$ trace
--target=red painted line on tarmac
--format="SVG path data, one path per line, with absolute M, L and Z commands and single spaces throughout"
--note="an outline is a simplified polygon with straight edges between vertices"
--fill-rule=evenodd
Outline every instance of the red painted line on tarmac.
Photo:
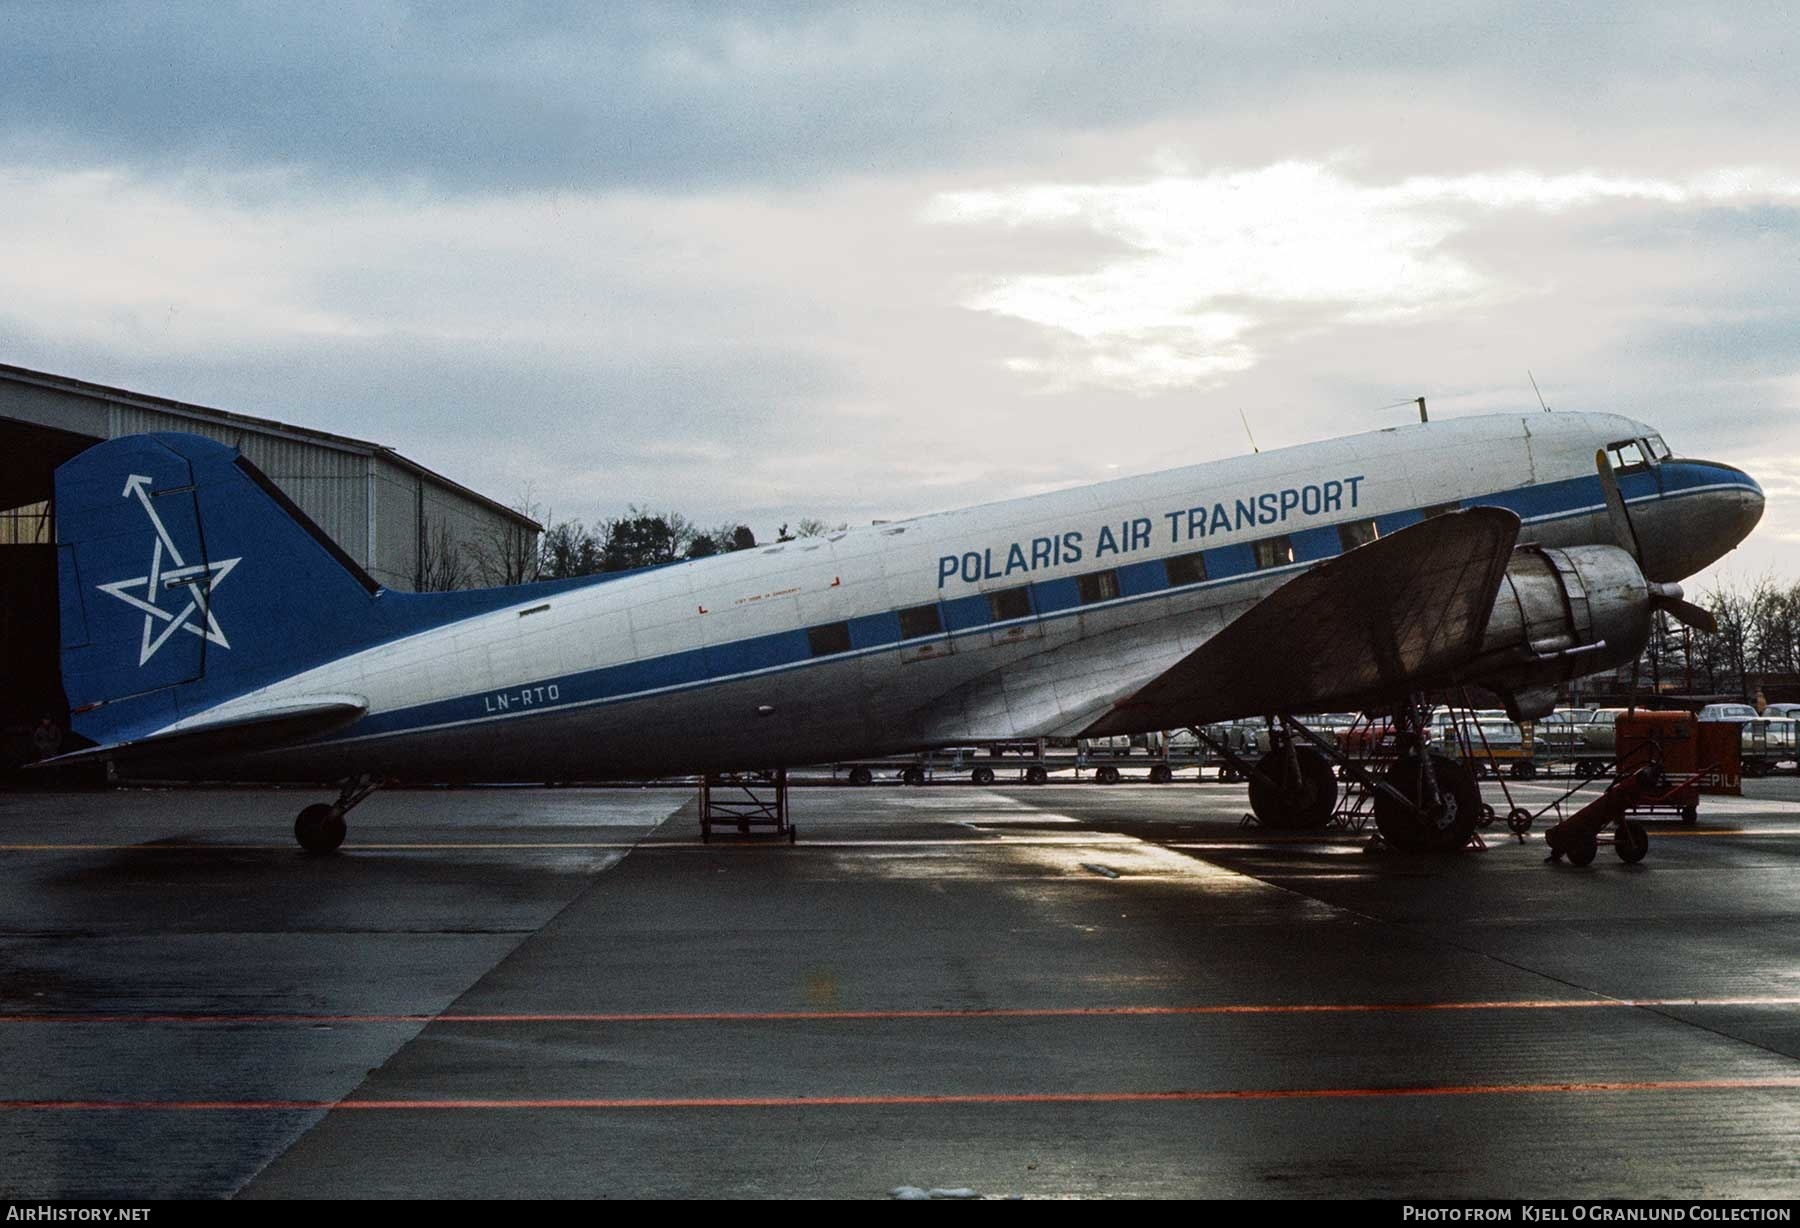
M 278 1100 L 131 1101 L 127 1100 L 0 1100 L 0 1112 L 114 1111 L 197 1112 L 350 1111 L 618 1110 L 671 1109 L 866 1107 L 920 1107 L 982 1105 L 1167 1103 L 1556 1094 L 1590 1094 L 1737 1090 L 1800 1090 L 1800 1077 L 1783 1078 L 1609 1082 L 1591 1081 L 1520 1084 L 1481 1084 L 1390 1087 L 1182 1090 L 1135 1092 L 1074 1092 L 653 1098 L 383 1099 L 332 1101 Z
M 1740 996 L 1712 998 L 1485 1000 L 1433 1003 L 1163 1005 L 976 1009 L 729 1011 L 693 1012 L 515 1012 L 429 1015 L 396 1013 L 296 1014 L 200 1013 L 16 1013 L 0 1015 L 0 1024 L 150 1025 L 155 1024 L 284 1025 L 388 1024 L 707 1023 L 906 1021 L 1214 1016 L 1221 1015 L 1309 1015 L 1622 1008 L 1800 1007 L 1800 996 Z
M 739 841 L 735 832 L 715 837 L 712 842 L 662 840 L 637 843 L 616 841 L 368 842 L 351 842 L 342 847 L 343 854 L 371 851 L 544 850 L 636 850 L 642 852 L 781 847 L 762 837 Z M 1084 846 L 1138 845 L 1146 843 L 1132 837 L 1106 835 L 1022 837 L 1002 834 L 935 840 L 802 840 L 799 849 L 909 848 L 946 848 L 1079 845 Z M 112 851 L 152 853 L 171 852 L 253 852 L 300 853 L 297 844 L 273 841 L 257 844 L 166 843 L 150 844 L 83 843 L 0 843 L 0 852 L 45 852 Z

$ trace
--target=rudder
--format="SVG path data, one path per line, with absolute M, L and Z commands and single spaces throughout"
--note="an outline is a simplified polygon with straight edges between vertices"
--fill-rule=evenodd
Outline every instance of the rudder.
M 141 736 L 213 705 L 367 643 L 381 621 L 370 616 L 382 590 L 234 448 L 196 435 L 168 433 L 118 438 L 98 444 L 57 468 L 55 485 L 59 596 L 63 622 L 62 671 L 75 731 L 102 744 Z

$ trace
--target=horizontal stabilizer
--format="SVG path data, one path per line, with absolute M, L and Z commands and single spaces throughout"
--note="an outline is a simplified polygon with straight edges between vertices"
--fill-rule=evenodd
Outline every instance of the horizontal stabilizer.
M 307 696 L 259 705 L 233 705 L 231 712 L 178 724 L 144 737 L 87 748 L 41 761 L 35 767 L 60 766 L 108 760 L 127 764 L 135 760 L 190 760 L 216 754 L 264 750 L 308 740 L 352 725 L 367 712 L 367 700 L 353 695 Z

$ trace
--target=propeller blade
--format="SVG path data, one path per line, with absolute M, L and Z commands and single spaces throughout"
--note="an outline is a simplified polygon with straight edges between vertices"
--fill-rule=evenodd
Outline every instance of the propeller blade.
M 1718 634 L 1718 624 L 1713 614 L 1704 608 L 1685 600 L 1685 593 L 1680 583 L 1647 583 L 1651 608 L 1668 614 L 1683 624 L 1710 634 Z
M 1660 601 L 1655 603 L 1655 608 L 1664 611 L 1681 623 L 1709 634 L 1718 634 L 1719 627 L 1715 616 L 1705 608 L 1684 600 L 1677 599 L 1670 601 Z
M 1642 564 L 1641 549 L 1618 486 L 1617 479 L 1605 450 L 1600 448 L 1596 453 L 1596 466 L 1614 535 L 1621 547 Z

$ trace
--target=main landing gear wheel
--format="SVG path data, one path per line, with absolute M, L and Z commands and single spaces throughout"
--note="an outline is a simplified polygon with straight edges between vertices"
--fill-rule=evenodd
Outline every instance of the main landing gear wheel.
M 1642 823 L 1632 820 L 1626 820 L 1619 824 L 1615 836 L 1615 851 L 1621 860 L 1629 864 L 1641 862 L 1647 854 L 1649 847 L 1649 832 Z
M 1295 753 L 1300 779 L 1292 779 L 1286 751 L 1277 749 L 1266 753 L 1257 764 L 1258 772 L 1267 781 L 1251 776 L 1249 791 L 1250 808 L 1264 825 L 1275 830 L 1301 830 L 1322 827 L 1329 821 L 1336 805 L 1338 784 L 1330 763 L 1323 755 L 1309 748 L 1298 748 Z
M 1430 764 L 1437 785 L 1435 798 L 1426 799 L 1424 764 L 1418 754 L 1409 754 L 1390 767 L 1383 780 L 1415 804 L 1416 809 L 1403 806 L 1384 792 L 1377 791 L 1374 804 L 1377 827 L 1387 844 L 1403 852 L 1455 851 L 1468 843 L 1480 818 L 1482 805 L 1475 779 L 1462 765 L 1441 755 L 1431 755 Z
M 342 844 L 347 832 L 347 825 L 342 814 L 329 804 L 317 803 L 305 807 L 296 818 L 295 837 L 307 853 L 322 854 L 332 852 Z

